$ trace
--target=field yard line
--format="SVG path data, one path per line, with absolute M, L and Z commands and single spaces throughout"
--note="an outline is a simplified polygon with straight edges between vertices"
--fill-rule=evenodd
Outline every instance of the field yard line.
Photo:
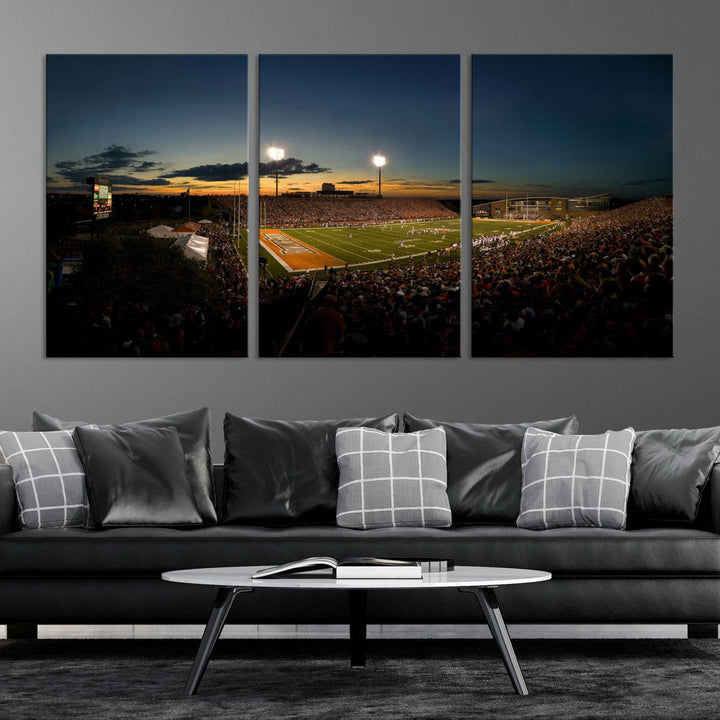
M 265 242 L 261 237 L 260 243 L 265 250 L 288 272 L 294 272 L 293 268 L 284 261 L 270 246 L 265 244 Z
M 370 239 L 377 249 L 377 244 L 388 247 L 382 251 L 386 253 L 386 259 L 390 259 L 397 247 L 400 240 L 410 242 L 414 241 L 420 243 L 428 241 L 423 238 L 387 238 L 380 236 L 377 239 L 373 238 L 365 238 L 365 240 Z M 318 238 L 322 243 L 326 243 L 330 248 L 337 248 L 345 252 L 364 258 L 368 256 L 368 253 L 362 254 L 346 249 L 348 245 L 354 248 L 362 248 L 362 245 L 342 239 L 343 244 L 339 245 L 331 243 L 325 238 Z M 375 263 L 385 261 L 383 260 L 373 260 L 367 262 Z M 411 257 L 414 255 L 406 255 L 405 257 Z M 423 252 L 418 254 L 425 254 Z
M 348 265 L 348 269 L 364 266 L 379 264 L 388 262 L 387 258 L 381 259 Z M 407 255 L 399 256 L 394 257 L 394 261 L 408 259 L 419 257 L 423 257 L 427 255 L 427 251 L 424 252 L 411 254 Z
M 338 249 L 344 252 L 346 252 L 361 258 L 364 258 L 368 255 L 362 255 L 358 253 L 353 252 L 335 244 L 324 241 L 325 242 L 326 242 L 329 247 Z M 353 243 L 353 247 L 357 247 L 357 245 Z

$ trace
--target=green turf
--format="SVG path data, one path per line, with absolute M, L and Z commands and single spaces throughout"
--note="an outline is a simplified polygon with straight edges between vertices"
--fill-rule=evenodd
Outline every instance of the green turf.
M 319 228 L 280 228 L 287 234 L 335 257 L 359 269 L 380 267 L 394 261 L 401 262 L 405 256 L 419 255 L 426 256 L 429 251 L 441 261 L 459 258 L 458 250 L 436 256 L 434 251 L 450 247 L 460 242 L 460 219 L 436 221 L 393 223 L 362 226 Z M 522 237 L 544 231 L 548 226 L 540 226 L 533 223 L 502 220 L 473 221 L 473 237 L 492 235 L 518 230 L 527 231 Z M 265 249 L 260 247 L 260 256 L 268 259 L 267 270 L 274 278 L 288 273 L 281 267 Z M 415 262 L 422 259 L 426 262 L 428 257 L 417 258 Z

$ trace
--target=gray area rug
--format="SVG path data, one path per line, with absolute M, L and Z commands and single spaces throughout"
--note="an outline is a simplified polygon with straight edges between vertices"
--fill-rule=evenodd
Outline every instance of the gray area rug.
M 518 719 L 600 718 L 707 719 L 720 717 L 720 640 L 517 640 L 514 645 L 531 695 L 523 699 L 515 694 L 492 640 L 369 640 L 366 669 L 350 670 L 346 642 L 331 640 L 219 640 L 197 696 L 187 699 L 181 694 L 198 641 L 158 640 L 28 640 L 0 642 L 0 719 L 17 720 L 107 718 L 147 719 L 242 718 L 469 718 Z

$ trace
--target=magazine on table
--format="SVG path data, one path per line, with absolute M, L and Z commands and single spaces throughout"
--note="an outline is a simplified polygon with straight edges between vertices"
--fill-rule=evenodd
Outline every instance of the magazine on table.
M 410 560 L 401 560 L 367 557 L 351 557 L 340 559 L 320 556 L 305 558 L 284 564 L 262 569 L 253 574 L 253 579 L 259 579 L 325 569 L 330 569 L 334 577 L 338 579 L 369 579 L 376 578 L 399 579 L 422 579 L 422 567 L 420 561 Z

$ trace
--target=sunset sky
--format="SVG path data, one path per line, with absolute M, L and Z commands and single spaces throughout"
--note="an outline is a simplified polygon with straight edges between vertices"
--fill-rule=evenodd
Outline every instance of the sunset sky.
M 274 193 L 273 161 L 267 156 L 267 147 L 280 146 L 296 163 L 280 162 L 280 170 L 287 166 L 291 172 L 280 178 L 280 191 L 318 190 L 322 182 L 333 182 L 338 189 L 377 193 L 378 172 L 372 164 L 372 156 L 379 153 L 388 159 L 382 171 L 382 195 L 428 195 L 446 197 L 459 196 L 460 109 L 459 104 L 459 56 L 450 55 L 264 55 L 260 57 L 260 93 L 261 161 L 269 162 L 271 173 L 261 180 L 261 194 Z
M 243 55 L 50 55 L 47 59 L 47 170 L 49 191 L 86 190 L 85 179 L 88 175 L 108 175 L 113 181 L 115 192 L 178 193 L 192 186 L 193 192 L 231 192 L 234 180 L 247 177 L 247 59 Z
M 193 193 L 232 192 L 234 180 L 247 178 L 247 64 L 243 55 L 204 56 L 200 55 L 50 55 L 47 59 L 47 171 L 49 191 L 86 191 L 85 177 L 104 174 L 112 178 L 115 192 L 179 193 L 191 186 Z M 370 161 L 375 153 L 387 156 L 387 165 L 383 170 L 383 194 L 459 196 L 459 60 L 457 56 L 327 56 L 297 55 L 260 57 L 261 89 L 261 193 L 274 193 L 275 163 L 266 155 L 269 144 L 285 148 L 285 158 L 280 164 L 280 192 L 319 189 L 323 181 L 358 192 L 377 192 L 377 170 Z
M 476 55 L 473 59 L 473 196 L 531 195 L 572 196 L 610 192 L 629 198 L 672 192 L 672 57 L 668 55 Z M 109 175 L 117 192 L 231 192 L 236 182 L 247 178 L 247 61 L 244 55 L 48 55 L 47 60 L 47 174 L 49 191 L 87 191 L 86 176 Z M 455 55 L 261 55 L 260 60 L 260 128 L 261 194 L 274 194 L 274 162 L 267 155 L 268 146 L 283 147 L 286 156 L 279 164 L 280 192 L 316 190 L 326 181 L 341 189 L 377 193 L 377 169 L 371 164 L 374 153 L 387 156 L 383 172 L 383 195 L 459 196 L 459 57 Z
M 672 192 L 672 55 L 477 55 L 473 57 L 473 196 L 493 197 L 535 195 L 576 196 L 611 192 L 629 200 Z

